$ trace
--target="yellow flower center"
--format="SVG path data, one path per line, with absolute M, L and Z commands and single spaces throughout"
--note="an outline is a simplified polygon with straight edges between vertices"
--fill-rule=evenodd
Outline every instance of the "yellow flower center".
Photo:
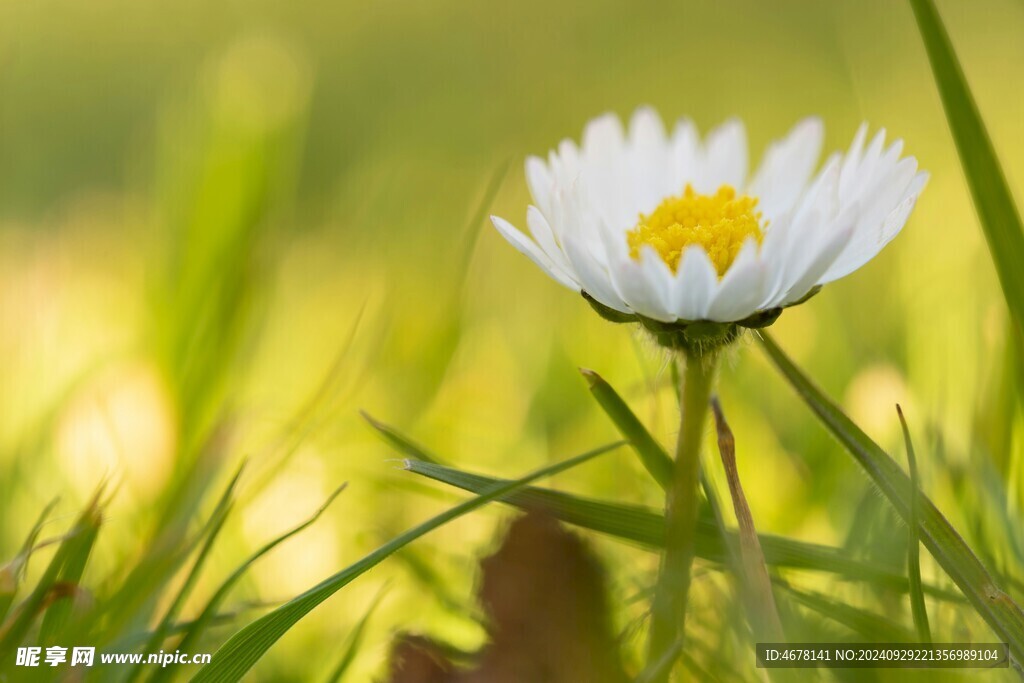
M 760 212 L 755 210 L 759 199 L 745 195 L 739 195 L 730 185 L 722 185 L 714 195 L 699 194 L 688 184 L 681 196 L 667 198 L 649 215 L 640 215 L 637 226 L 628 232 L 627 238 L 631 256 L 639 260 L 641 246 L 648 245 L 652 246 L 675 273 L 678 268 L 682 253 L 688 246 L 695 245 L 704 249 L 721 278 L 729 269 L 745 241 L 752 237 L 760 244 L 763 236 Z

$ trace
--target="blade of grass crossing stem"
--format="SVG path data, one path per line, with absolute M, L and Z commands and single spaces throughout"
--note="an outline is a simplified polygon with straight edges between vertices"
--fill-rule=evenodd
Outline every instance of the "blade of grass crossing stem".
M 598 373 L 581 367 L 580 372 L 587 381 L 591 392 L 623 436 L 629 440 L 647 470 L 664 490 L 671 484 L 673 465 L 670 456 L 650 433 L 617 392 Z M 740 567 L 739 554 L 733 537 L 727 533 L 719 502 L 702 466 L 699 471 L 700 483 L 708 505 L 726 548 L 726 563 L 737 573 Z M 673 387 L 681 386 L 677 362 L 671 364 Z M 679 394 L 674 391 L 678 403 Z
M 10 656 L 28 632 L 36 618 L 44 609 L 62 570 L 66 564 L 82 551 L 81 545 L 76 542 L 79 537 L 88 533 L 91 528 L 98 525 L 101 516 L 100 501 L 105 485 L 101 485 L 75 522 L 69 533 L 65 535 L 38 582 L 24 602 L 18 606 L 8 621 L 0 629 L 0 679 Z
M 178 590 L 168 608 L 143 649 L 143 654 L 153 653 L 159 650 L 171 627 L 195 586 L 207 559 L 234 505 L 234 492 L 245 465 L 244 461 L 225 489 L 204 529 L 203 535 L 204 539 L 196 558 L 184 581 Z M 142 665 L 136 665 L 125 679 L 129 683 L 137 679 L 142 672 Z
M 644 466 L 663 489 L 667 489 L 671 482 L 673 474 L 672 460 L 664 449 L 643 425 L 619 395 L 602 377 L 592 370 L 581 368 L 580 371 L 586 380 L 591 392 L 602 408 L 616 426 L 623 437 L 629 440 Z
M 59 500 L 54 498 L 43 510 L 27 536 L 18 554 L 0 569 L 0 625 L 2 625 L 17 592 L 18 587 L 24 576 L 28 564 L 43 526 Z
M 908 575 L 910 591 L 909 595 L 914 623 L 920 642 L 931 643 L 931 635 L 922 586 L 920 567 L 920 541 L 917 531 L 919 512 L 919 496 L 920 486 L 915 452 L 907 423 L 901 407 L 897 404 L 896 408 L 901 425 L 905 442 L 912 489 L 910 509 L 908 548 Z
M 237 681 L 293 626 L 316 607 L 353 580 L 375 566 L 402 547 L 457 518 L 475 510 L 534 481 L 572 468 L 621 446 L 620 441 L 536 471 L 520 479 L 496 485 L 485 493 L 462 503 L 428 520 L 390 541 L 363 558 L 237 632 L 214 654 L 211 663 L 203 667 L 193 679 L 196 683 L 210 682 L 223 683 Z
M 910 0 L 962 166 L 999 278 L 1005 298 L 1019 329 L 1024 330 L 1024 267 L 1024 227 L 994 149 L 947 32 L 932 0 Z
M 1019 663 L 1024 661 L 1024 613 L 1006 592 L 996 585 L 991 575 L 944 516 L 926 496 L 918 494 L 920 516 L 917 524 L 919 536 L 936 561 L 960 589 L 974 608 L 1008 646 L 1011 656 Z M 773 363 L 826 428 L 833 434 L 868 474 L 904 520 L 909 519 L 913 487 L 908 477 L 893 460 L 858 427 L 801 372 L 767 334 L 762 332 L 761 341 Z
M 343 653 L 337 664 L 323 683 L 339 683 L 343 680 L 358 652 L 362 642 L 365 629 L 372 615 L 380 603 L 386 591 L 382 588 L 377 594 L 358 623 L 348 637 Z
M 734 436 L 726 420 L 717 397 L 712 397 L 711 405 L 717 432 L 719 451 L 728 484 L 739 529 L 739 544 L 745 581 L 743 590 L 748 593 L 748 601 L 756 638 L 763 641 L 784 642 L 784 636 L 773 594 L 771 582 L 750 509 L 743 491 L 736 464 Z
M 503 503 L 524 509 L 541 508 L 563 522 L 637 544 L 647 549 L 659 550 L 664 542 L 664 520 L 660 514 L 651 509 L 639 506 L 598 501 L 547 489 L 527 487 L 500 498 Z M 907 591 L 907 580 L 903 570 L 862 561 L 845 549 L 807 543 L 783 537 L 759 535 L 767 562 L 774 566 L 833 573 L 846 579 L 874 582 L 895 590 Z M 506 481 L 460 471 L 434 464 L 412 460 L 408 464 L 409 470 L 416 474 L 475 493 L 480 493 Z M 725 564 L 729 562 L 727 544 L 722 540 L 717 523 L 706 514 L 698 522 L 696 547 L 698 556 L 706 560 Z M 925 591 L 937 598 L 953 602 L 962 602 L 963 598 L 957 594 L 926 584 Z M 738 545 L 736 533 L 729 533 L 729 544 Z
M 283 542 L 305 530 L 317 521 L 347 485 L 342 485 L 330 494 L 326 500 L 308 519 L 272 540 L 259 549 L 232 573 L 217 589 L 200 614 L 193 622 L 175 649 L 184 652 L 194 651 L 196 644 L 217 615 L 217 611 L 230 591 L 253 564 Z M 167 679 L 171 674 L 169 669 L 162 668 L 155 671 L 150 680 L 153 683 Z

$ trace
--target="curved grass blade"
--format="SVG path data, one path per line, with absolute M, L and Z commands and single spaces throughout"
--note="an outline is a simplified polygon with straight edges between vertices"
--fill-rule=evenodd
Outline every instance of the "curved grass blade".
M 245 467 L 243 462 L 221 496 L 201 536 L 204 540 L 193 565 L 158 625 L 153 631 L 143 650 L 144 655 L 156 652 L 160 647 L 198 580 L 207 559 L 234 505 L 234 492 L 241 474 Z M 143 668 L 139 665 L 135 665 L 126 678 L 127 683 L 131 683 L 140 676 Z
M 390 444 L 400 452 L 409 457 L 427 462 L 436 463 L 440 462 L 435 456 L 428 451 L 400 433 L 392 427 L 378 420 L 365 411 L 360 411 L 361 416 Z
M 201 683 L 213 681 L 217 683 L 236 682 L 293 626 L 316 607 L 342 588 L 404 546 L 451 521 L 504 496 L 536 480 L 562 472 L 618 448 L 623 443 L 617 442 L 538 470 L 520 479 L 495 485 L 485 493 L 464 502 L 422 523 L 390 541 L 345 569 L 333 575 L 287 603 L 241 629 L 226 642 L 213 656 L 211 663 L 203 667 L 192 680 Z
M 267 543 L 253 554 L 228 577 L 215 592 L 199 615 L 192 623 L 175 649 L 184 652 L 194 651 L 196 645 L 208 626 L 213 622 L 218 610 L 230 591 L 250 567 L 254 563 L 283 542 L 303 531 L 317 521 L 348 484 L 338 487 L 314 513 L 311 517 Z M 166 679 L 170 674 L 170 670 L 163 668 L 156 670 L 150 680 L 154 682 Z
M 78 587 L 97 539 L 102 522 L 102 512 L 98 498 L 94 504 L 87 507 L 74 532 L 67 541 L 68 546 L 67 555 L 56 577 L 54 586 L 55 598 L 46 608 L 39 633 L 39 641 L 45 645 L 56 644 L 56 639 L 64 630 L 71 616 L 74 598 L 79 594 Z
M 912 614 L 919 640 L 925 643 L 932 642 L 927 612 L 921 585 L 920 562 L 920 540 L 917 530 L 920 504 L 918 494 L 920 487 L 915 453 L 908 426 L 901 407 L 897 404 L 896 408 L 903 432 L 906 448 L 912 488 L 912 496 L 910 510 L 908 549 L 908 573 Z
M 0 569 L 0 624 L 2 624 L 15 597 L 18 586 L 23 578 L 40 533 L 44 524 L 59 500 L 55 498 L 43 509 L 25 540 L 18 554 Z
M 101 485 L 79 516 L 71 530 L 63 538 L 54 555 L 34 589 L 15 610 L 7 622 L 0 626 L 0 678 L 2 678 L 2 669 L 9 663 L 8 659 L 16 647 L 25 637 L 36 618 L 46 607 L 47 598 L 52 595 L 53 590 L 64 567 L 84 550 L 79 538 L 90 534 L 91 529 L 98 527 L 101 517 L 100 502 L 105 486 Z
M 994 149 L 947 32 L 932 0 L 909 0 L 922 37 L 946 116 L 981 225 L 994 261 L 1005 298 L 1019 329 L 1024 331 L 1024 270 L 1019 265 L 1024 262 L 1024 227 Z
M 188 494 L 188 501 L 180 497 L 178 507 L 156 504 L 161 520 L 146 541 L 144 553 L 131 567 L 111 597 L 97 605 L 95 623 L 103 626 L 93 630 L 89 635 L 88 641 L 104 647 L 127 634 L 146 629 L 153 620 L 159 604 L 157 599 L 208 535 L 210 526 L 218 517 L 210 514 L 203 526 L 194 535 L 188 531 L 200 503 L 200 491 L 196 490 L 189 493 L 181 489 L 169 495 Z M 205 467 L 204 476 L 211 479 L 218 473 L 222 456 L 221 451 L 223 433 L 210 439 L 204 456 L 198 460 Z M 232 490 L 247 464 L 244 460 L 233 475 L 216 507 L 226 504 L 226 497 Z M 201 489 L 206 490 L 208 484 L 205 480 Z
M 331 406 L 337 404 L 345 393 L 352 391 L 358 379 L 347 382 L 350 373 L 345 372 L 352 348 L 359 334 L 367 305 L 365 298 L 351 323 L 346 337 L 338 349 L 328 370 L 315 388 L 305 399 L 283 426 L 278 437 L 258 460 L 269 461 L 255 478 L 247 484 L 247 493 L 250 497 L 263 490 L 272 482 L 304 443 L 323 428 L 331 419 Z
M 501 502 L 524 509 L 541 508 L 563 522 L 636 544 L 648 550 L 660 550 L 664 540 L 664 520 L 658 512 L 642 506 L 598 501 L 543 488 L 527 487 L 501 497 Z M 808 543 L 762 533 L 759 537 L 767 563 L 776 567 L 832 573 L 849 580 L 874 582 L 899 591 L 908 591 L 907 579 L 901 570 L 863 561 L 844 549 Z M 475 493 L 480 493 L 507 481 L 469 473 L 429 463 L 412 460 L 407 463 L 408 469 L 416 474 Z M 724 541 L 716 522 L 706 510 L 698 521 L 696 541 L 697 557 L 724 565 L 730 561 L 728 545 L 739 543 L 734 531 L 729 533 L 728 542 Z M 963 601 L 959 595 L 927 584 L 924 590 L 937 598 L 953 602 Z
M 654 438 L 615 390 L 597 373 L 581 367 L 580 371 L 586 380 L 592 394 L 623 436 L 628 439 L 646 469 L 665 491 L 670 486 L 673 474 L 673 465 L 671 459 L 665 450 Z
M 920 497 L 920 518 L 917 525 L 920 538 L 938 563 L 965 595 L 970 603 L 1001 639 L 1008 644 L 1011 656 L 1018 662 L 1024 661 L 1024 613 L 1008 594 L 995 583 L 991 575 L 948 521 L 923 493 Z M 910 518 L 910 505 L 914 490 L 908 477 L 892 459 L 861 430 L 802 373 L 766 333 L 762 333 L 760 339 L 770 358 L 777 368 L 824 425 L 859 463 L 905 521 Z
M 364 614 L 349 636 L 342 656 L 330 675 L 325 679 L 325 683 L 340 683 L 344 677 L 355 658 L 362 642 L 364 632 L 369 620 L 382 600 L 386 591 L 382 588 L 374 598 Z

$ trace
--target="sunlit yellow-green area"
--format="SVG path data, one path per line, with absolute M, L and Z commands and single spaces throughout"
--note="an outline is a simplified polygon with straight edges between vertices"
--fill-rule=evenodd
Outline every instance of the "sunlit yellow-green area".
M 45 504 L 61 498 L 40 537 L 61 535 L 102 482 L 110 502 L 81 586 L 91 595 L 112 595 L 169 525 L 196 534 L 243 458 L 238 499 L 181 615 L 193 616 L 223 579 L 260 546 L 312 514 L 339 484 L 348 487 L 318 522 L 253 565 L 223 606 L 234 618 L 213 628 L 201 651 L 212 651 L 240 626 L 351 563 L 402 531 L 465 497 L 401 470 L 401 454 L 378 437 L 359 411 L 397 428 L 445 462 L 463 469 L 510 478 L 618 438 L 592 397 L 576 368 L 592 368 L 613 384 L 665 445 L 673 441 L 678 417 L 667 355 L 635 329 L 600 320 L 577 294 L 557 286 L 502 240 L 483 217 L 492 212 L 522 223 L 529 197 L 521 168 L 526 154 L 542 154 L 605 110 L 627 116 L 639 104 L 653 104 L 667 120 L 689 115 L 704 131 L 732 115 L 745 120 L 754 155 L 809 113 L 826 121 L 826 151 L 845 149 L 861 120 L 885 129 L 931 172 L 931 181 L 903 233 L 870 264 L 783 315 L 771 330 L 779 343 L 897 462 L 906 462 L 895 404 L 902 404 L 917 444 L 923 486 L 989 567 L 1014 579 L 1009 548 L 1020 543 L 1024 423 L 1011 397 L 1020 381 L 1008 372 L 1008 317 L 909 7 L 897 2 L 483 2 L 457 0 L 178 2 L 6 0 L 0 11 L 0 560 L 13 557 Z M 880 556 L 904 553 L 906 527 L 892 517 L 862 471 L 806 410 L 749 339 L 724 361 L 718 392 L 736 437 L 740 473 L 759 530 Z M 347 679 L 361 682 L 382 674 L 394 632 L 415 631 L 469 652 L 485 640 L 474 599 L 478 557 L 491 551 L 508 509 L 492 505 L 442 528 L 358 579 L 289 631 L 252 672 L 252 680 L 320 680 L 334 668 L 355 625 L 385 587 Z M 939 3 L 1019 205 L 1024 176 L 1024 5 L 1014 0 Z M 635 598 L 653 582 L 657 556 L 597 535 L 587 535 L 604 564 L 630 671 L 642 669 L 644 601 Z M 661 507 L 662 493 L 627 448 L 544 483 L 592 497 Z M 698 564 L 692 605 L 695 640 L 712 652 L 729 581 Z M 983 623 L 935 605 L 932 626 L 944 639 L 993 640 Z M 811 575 L 804 585 L 852 603 L 871 597 L 862 586 Z M 724 501 L 729 495 L 713 449 L 704 464 Z M 737 670 L 754 678 L 752 657 L 727 644 Z M 33 556 L 27 586 L 42 572 L 52 548 Z M 952 585 L 924 553 L 925 580 Z M 909 625 L 909 609 L 900 597 L 886 616 Z M 152 624 L 167 608 L 166 592 L 150 610 Z M 993 512 L 993 485 L 1007 504 Z M 175 498 L 183 480 L 201 483 Z

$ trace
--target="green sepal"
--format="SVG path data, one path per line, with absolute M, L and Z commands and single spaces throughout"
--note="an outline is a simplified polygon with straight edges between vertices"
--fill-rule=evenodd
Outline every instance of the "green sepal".
M 769 327 L 778 319 L 782 312 L 783 308 L 779 307 L 756 312 L 737 324 L 743 327 L 751 329 L 759 329 Z
M 599 302 L 586 292 L 581 290 L 582 296 L 601 317 L 613 323 L 620 323 L 637 322 L 637 316 L 621 312 L 605 305 Z
M 772 325 L 781 315 L 783 307 L 769 309 L 758 311 L 742 320 L 734 322 L 718 322 L 706 320 L 662 322 L 642 315 L 625 313 L 607 306 L 599 302 L 586 292 L 582 290 L 581 295 L 601 317 L 613 323 L 638 323 L 652 335 L 659 345 L 668 348 L 698 355 L 704 352 L 725 346 L 736 340 L 742 332 L 741 328 L 760 329 Z M 804 302 L 820 290 L 819 286 L 814 288 L 804 297 L 793 305 Z
M 820 292 L 823 286 L 819 284 L 813 287 L 802 297 L 798 300 L 794 302 L 788 304 L 783 308 L 787 308 L 802 304 L 810 299 Z

